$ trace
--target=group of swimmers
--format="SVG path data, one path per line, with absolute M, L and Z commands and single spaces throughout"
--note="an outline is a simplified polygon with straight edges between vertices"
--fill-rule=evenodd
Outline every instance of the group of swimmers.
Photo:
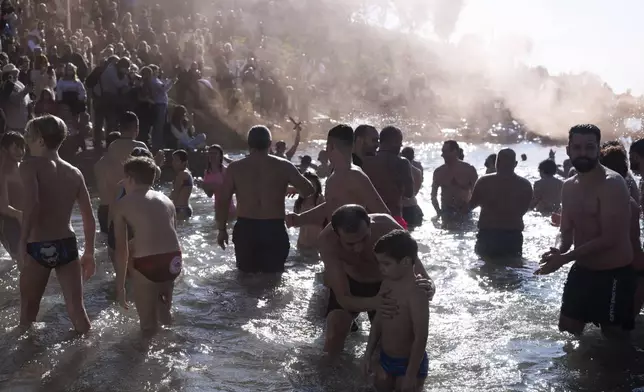
M 315 168 L 305 160 L 299 169 L 284 156 L 285 146 L 276 154 L 271 152 L 272 138 L 268 128 L 256 125 L 248 133 L 249 154 L 239 160 L 228 160 L 219 146 L 208 148 L 209 164 L 203 180 L 197 182 L 187 168 L 187 152 L 180 150 L 173 153 L 172 164 L 176 174 L 170 197 L 151 188 L 159 178 L 163 154 L 154 157 L 136 138 L 139 123 L 134 114 L 126 113 L 104 156 L 95 167 L 101 205 L 98 212 L 101 231 L 106 232 L 116 275 L 117 300 L 123 308 L 130 308 L 124 285 L 129 278 L 142 332 L 151 334 L 170 321 L 174 281 L 181 273 L 183 262 L 175 221 L 193 214 L 188 201 L 195 183 L 215 198 L 216 241 L 224 250 L 229 241 L 228 222 L 236 219 L 232 232 L 237 269 L 249 273 L 282 273 L 290 248 L 287 227 L 302 227 L 298 246 L 317 250 L 325 268 L 324 282 L 329 288 L 324 349 L 332 360 L 339 355 L 359 313 L 367 312 L 372 325 L 363 363 L 365 371 L 376 373 L 375 381 L 380 390 L 421 391 L 429 367 L 425 348 L 428 334 L 429 306 L 436 289 L 418 256 L 418 246 L 408 230 L 422 223 L 423 215 L 415 199 L 423 183 L 423 167 L 414 159 L 413 150 L 403 148 L 403 132 L 388 125 L 379 132 L 372 126 L 337 125 L 328 132 L 326 146 Z M 463 152 L 456 141 L 446 141 L 441 149 L 445 164 L 433 171 L 432 204 L 446 226 L 468 220 L 473 209 L 480 207 L 476 250 L 483 259 L 522 256 L 523 217 L 531 207 L 547 213 L 560 211 L 561 245 L 544 253 L 537 274 L 550 274 L 574 260 L 563 294 L 559 329 L 580 335 L 587 323 L 598 323 L 608 337 L 625 337 L 642 305 L 642 283 L 633 270 L 644 271 L 639 232 L 639 200 L 633 199 L 627 183 L 628 167 L 625 149 L 616 143 L 600 147 L 600 130 L 591 124 L 571 127 L 567 151 L 576 174 L 560 184 L 553 180 L 554 154 L 538 168 L 543 178 L 534 186 L 514 172 L 517 165 L 516 153 L 509 148 L 498 151 L 493 171 L 479 178 L 475 168 L 464 161 Z M 6 133 L 0 142 L 3 160 L 0 205 L 2 240 L 20 268 L 21 326 L 27 327 L 36 320 L 40 302 L 51 271 L 55 269 L 72 323 L 77 332 L 86 333 L 91 327 L 83 304 L 83 279 L 89 279 L 95 271 L 94 252 L 96 225 L 85 181 L 79 170 L 60 158 L 57 152 L 68 131 L 61 119 L 49 115 L 30 120 L 24 136 L 14 132 Z M 73 205 L 79 204 L 86 242 L 81 256 L 70 224 Z M 631 162 L 644 161 L 644 145 L 635 143 L 631 149 Z M 299 194 L 294 213 L 285 213 L 285 196 Z M 9 239 L 12 226 L 19 229 L 17 244 Z M 323 192 L 319 177 L 328 177 Z M 27 146 L 31 157 L 21 162 Z M 557 200 L 556 186 L 561 186 L 561 200 Z

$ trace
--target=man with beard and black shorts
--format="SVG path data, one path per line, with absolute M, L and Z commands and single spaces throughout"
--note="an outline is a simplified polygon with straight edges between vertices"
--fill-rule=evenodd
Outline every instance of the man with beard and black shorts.
M 541 265 L 535 274 L 544 275 L 553 273 L 569 262 L 575 262 L 569 273 L 564 289 L 558 329 L 577 335 L 581 335 L 587 323 L 599 324 L 605 336 L 612 338 L 626 338 L 634 325 L 634 296 L 636 288 L 636 278 L 632 267 L 633 253 L 630 236 L 631 217 L 629 192 L 623 177 L 599 164 L 600 142 L 601 133 L 598 127 L 589 124 L 575 126 L 570 129 L 567 152 L 578 174 L 565 181 L 562 192 L 561 243 L 560 248 L 552 248 L 542 256 Z

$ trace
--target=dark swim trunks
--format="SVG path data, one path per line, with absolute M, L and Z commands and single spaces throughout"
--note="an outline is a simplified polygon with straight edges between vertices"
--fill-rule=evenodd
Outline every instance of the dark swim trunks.
M 380 364 L 383 370 L 389 375 L 393 377 L 405 377 L 409 361 L 409 358 L 395 358 L 388 356 L 381 348 L 380 357 Z M 428 374 L 428 356 L 426 352 L 425 352 L 419 368 L 417 378 L 426 378 Z
M 97 213 L 101 233 L 108 233 L 108 229 L 109 227 L 108 225 L 109 207 L 108 205 L 99 205 Z
M 19 249 L 18 249 L 21 233 L 21 226 L 19 221 L 15 218 L 3 215 L 0 215 L 0 241 L 6 250 L 15 260 L 19 255 Z
M 237 267 L 240 271 L 248 273 L 279 273 L 284 272 L 284 266 L 290 250 L 290 243 L 284 220 L 282 219 L 260 219 L 238 218 L 233 229 L 233 236 L 232 240 L 235 247 L 235 254 Z
M 368 298 L 377 296 L 380 290 L 381 284 L 383 282 L 377 282 L 365 283 L 359 282 L 347 275 L 349 286 L 350 295 L 357 297 Z M 331 311 L 338 310 L 344 310 L 344 309 L 337 300 L 333 290 L 330 290 L 330 295 L 327 310 L 327 316 Z M 371 320 L 375 317 L 376 311 L 368 311 L 369 320 Z M 358 317 L 359 313 L 355 312 L 350 312 L 354 319 Z
M 182 255 L 181 251 L 167 253 L 135 258 L 132 258 L 133 268 L 142 274 L 146 278 L 151 281 L 157 283 L 161 283 L 173 281 L 178 277 L 182 269 Z
M 477 236 L 477 241 L 475 246 L 475 250 L 478 255 L 482 257 L 496 258 L 513 257 L 522 257 L 523 234 L 521 230 L 484 229 L 479 229 Z
M 190 218 L 192 216 L 193 212 L 192 208 L 189 204 L 188 206 L 176 206 L 175 209 L 177 215 L 183 215 L 183 217 L 188 218 Z
M 610 270 L 594 271 L 576 264 L 569 270 L 562 297 L 561 314 L 566 317 L 586 323 L 590 323 L 619 326 L 626 330 L 633 330 L 635 318 L 633 311 L 635 290 L 637 286 L 636 277 L 632 265 Z
M 70 263 L 78 259 L 79 255 L 76 237 L 70 237 L 68 238 L 52 241 L 47 241 L 28 243 L 27 246 L 27 253 L 38 263 L 47 268 L 53 269 Z
M 402 208 L 402 216 L 407 223 L 411 227 L 416 227 L 421 226 L 423 221 L 424 215 L 422 209 L 417 205 L 412 206 L 407 206 Z

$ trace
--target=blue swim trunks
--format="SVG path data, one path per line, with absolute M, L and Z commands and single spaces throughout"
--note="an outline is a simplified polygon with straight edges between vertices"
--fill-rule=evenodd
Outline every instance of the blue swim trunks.
M 395 358 L 391 357 L 381 350 L 380 357 L 380 364 L 384 371 L 388 374 L 393 377 L 404 377 L 406 373 L 408 365 L 409 359 L 407 358 Z M 425 352 L 419 368 L 418 374 L 418 378 L 426 378 L 428 374 L 428 356 L 426 352 Z

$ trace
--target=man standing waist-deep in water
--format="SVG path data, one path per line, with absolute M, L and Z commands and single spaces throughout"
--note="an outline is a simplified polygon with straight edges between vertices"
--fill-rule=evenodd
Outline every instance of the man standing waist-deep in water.
M 293 185 L 302 197 L 306 198 L 314 193 L 314 187 L 289 160 L 268 154 L 271 144 L 271 133 L 265 126 L 254 126 L 248 133 L 249 155 L 228 165 L 220 195 L 216 199 L 216 217 L 218 232 L 217 242 L 223 249 L 228 242 L 228 235 L 226 227 L 232 195 L 236 193 L 238 218 L 233 231 L 233 238 L 237 267 L 242 272 L 280 273 L 284 271 L 284 265 L 290 249 L 289 239 L 284 220 L 285 216 L 285 197 L 289 183 Z
M 474 187 L 469 205 L 473 209 L 480 206 L 481 210 L 478 225 L 479 230 L 477 235 L 476 252 L 483 257 L 520 257 L 522 253 L 524 223 L 523 216 L 528 212 L 532 198 L 532 187 L 529 181 L 517 175 L 514 171 L 517 164 L 515 151 L 509 149 L 503 149 L 497 154 L 496 173 L 487 174 L 478 179 Z
M 636 278 L 632 267 L 633 253 L 629 232 L 630 226 L 630 196 L 625 180 L 618 174 L 599 164 L 600 144 L 601 133 L 598 127 L 591 125 L 578 125 L 570 128 L 567 152 L 577 173 L 564 183 L 562 194 L 561 245 L 557 248 L 552 248 L 542 256 L 542 265 L 535 273 L 545 275 L 554 272 L 569 262 L 575 262 L 569 272 L 564 289 L 558 329 L 577 335 L 582 335 L 586 323 L 596 323 L 600 325 L 605 336 L 612 338 L 627 338 L 634 325 L 634 295 L 636 288 Z
M 19 259 L 19 246 L 21 231 L 21 225 L 23 214 L 23 188 L 19 170 L 19 165 L 23 158 L 25 153 L 25 140 L 23 136 L 17 132 L 9 131 L 4 134 L 0 140 L 0 235 L 0 241 L 14 261 Z
M 67 129 L 63 121 L 55 116 L 47 115 L 30 121 L 27 126 L 26 141 L 32 156 L 19 166 L 25 194 L 25 205 L 20 245 L 22 269 L 20 275 L 20 286 L 21 306 L 20 325 L 27 326 L 36 320 L 41 299 L 48 281 L 51 271 L 55 270 L 65 300 L 68 313 L 76 331 L 85 334 L 90 328 L 90 323 L 84 307 L 83 296 L 83 278 L 87 279 L 93 275 L 95 269 L 94 256 L 94 246 L 96 225 L 89 195 L 82 173 L 77 169 L 59 157 L 58 149 L 67 135 Z M 78 202 L 84 229 L 85 248 L 80 260 L 76 237 L 70 223 L 73 207 Z

